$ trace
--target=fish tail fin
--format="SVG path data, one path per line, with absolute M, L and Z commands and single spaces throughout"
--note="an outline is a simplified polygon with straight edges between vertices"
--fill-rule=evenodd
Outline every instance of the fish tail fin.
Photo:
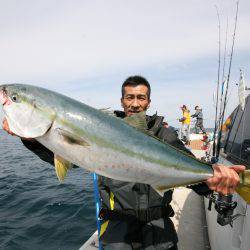
M 246 170 L 241 174 L 240 175 L 240 183 L 236 189 L 237 193 L 245 200 L 247 204 L 250 204 L 250 170 Z

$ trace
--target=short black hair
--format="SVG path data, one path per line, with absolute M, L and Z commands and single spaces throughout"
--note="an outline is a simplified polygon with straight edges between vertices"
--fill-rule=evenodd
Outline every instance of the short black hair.
M 125 87 L 127 86 L 131 86 L 135 87 L 139 85 L 143 85 L 147 87 L 148 89 L 147 96 L 148 94 L 148 99 L 150 99 L 151 91 L 151 87 L 149 83 L 146 79 L 146 78 L 143 77 L 138 75 L 134 75 L 136 76 L 131 76 L 126 79 L 122 85 L 122 98 L 124 98 L 125 91 Z

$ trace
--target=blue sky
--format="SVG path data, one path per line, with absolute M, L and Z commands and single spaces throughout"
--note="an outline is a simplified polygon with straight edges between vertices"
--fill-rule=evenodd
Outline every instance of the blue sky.
M 236 2 L 231 0 L 203 1 L 194 0 L 186 1 L 171 1 L 165 0 L 149 1 L 141 0 L 116 1 L 62 1 L 48 0 L 38 1 L 8 1 L 0 0 L 0 83 L 26 83 L 45 87 L 70 96 L 92 106 L 99 108 L 111 107 L 113 109 L 120 109 L 120 87 L 125 78 L 131 75 L 139 74 L 145 76 L 152 85 L 152 104 L 148 113 L 152 114 L 157 110 L 160 115 L 164 115 L 171 125 L 178 126 L 177 118 L 180 117 L 180 105 L 184 104 L 188 105 L 192 112 L 195 105 L 203 106 L 206 126 L 213 126 L 214 107 L 213 102 L 213 94 L 216 88 L 218 57 L 218 23 L 214 4 L 218 6 L 221 19 L 223 42 L 225 35 L 227 16 L 229 21 L 228 46 L 231 48 Z M 229 106 L 228 112 L 238 103 L 236 82 L 239 78 L 239 68 L 244 69 L 246 84 L 250 78 L 250 38 L 249 29 L 250 17 L 249 13 L 250 5 L 249 0 L 240 0 L 239 15 L 232 69 Z M 226 57 L 229 59 L 229 49 Z M 0 112 L 0 119 L 4 115 Z

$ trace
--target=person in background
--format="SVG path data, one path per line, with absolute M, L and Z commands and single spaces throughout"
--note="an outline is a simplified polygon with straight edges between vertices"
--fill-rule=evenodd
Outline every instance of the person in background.
M 209 141 L 210 143 L 209 137 L 206 132 L 203 132 L 203 137 L 201 141 L 203 142 L 202 150 L 208 150 L 209 146 Z
M 169 129 L 167 130 L 171 130 L 178 138 L 178 129 L 177 129 L 174 127 L 169 125 L 168 122 L 164 121 L 163 120 L 162 125 L 163 127 Z
M 201 140 L 203 142 L 203 146 L 202 144 L 201 149 L 205 151 L 205 156 L 202 157 L 201 160 L 209 162 L 210 160 L 210 152 L 209 154 L 210 148 L 210 144 L 211 146 L 210 142 L 212 141 L 212 137 L 211 139 L 210 136 L 208 133 L 204 132 L 203 131 L 203 136 Z
M 166 122 L 164 122 L 162 123 L 163 127 L 168 128 L 169 128 L 169 124 Z
M 190 112 L 185 104 L 181 107 L 182 113 L 182 118 L 179 119 L 179 122 L 181 122 L 180 137 L 181 140 L 185 142 L 186 145 L 190 145 L 190 124 L 191 120 L 190 116 Z
M 202 110 L 199 106 L 195 106 L 195 112 L 196 110 L 195 114 L 191 115 L 192 118 L 196 118 L 195 129 L 195 133 L 198 134 L 199 134 L 200 131 L 202 131 L 202 133 L 206 132 L 206 131 L 203 125 L 203 115 Z

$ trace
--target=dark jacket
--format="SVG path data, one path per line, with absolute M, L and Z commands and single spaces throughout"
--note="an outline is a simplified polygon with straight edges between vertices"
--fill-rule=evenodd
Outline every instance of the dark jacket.
M 202 109 L 197 109 L 199 110 L 196 110 L 195 114 L 194 114 L 190 116 L 194 118 L 195 117 L 198 119 L 203 119 L 203 116 Z
M 141 242 L 144 248 L 153 245 L 165 244 L 167 243 L 171 246 L 177 244 L 177 236 L 172 221 L 168 218 L 173 216 L 174 212 L 170 204 L 172 198 L 173 190 L 168 190 L 162 198 L 150 185 L 138 183 L 124 182 L 103 177 L 99 177 L 99 189 L 102 205 L 101 215 L 104 220 L 104 225 L 108 224 L 105 230 L 102 230 L 101 238 L 104 244 L 116 243 L 124 242 L 128 244 L 132 244 L 132 242 Z M 151 134 L 179 149 L 191 154 L 192 154 L 177 137 L 176 132 L 171 129 L 163 127 L 163 117 L 155 116 L 147 116 L 147 121 L 148 129 Z M 195 192 L 201 195 L 205 195 L 211 192 L 205 183 L 202 183 L 191 187 Z M 119 118 L 124 118 L 124 113 L 120 111 L 116 111 L 115 113 Z M 158 235 L 157 239 L 152 236 L 154 233 Z

